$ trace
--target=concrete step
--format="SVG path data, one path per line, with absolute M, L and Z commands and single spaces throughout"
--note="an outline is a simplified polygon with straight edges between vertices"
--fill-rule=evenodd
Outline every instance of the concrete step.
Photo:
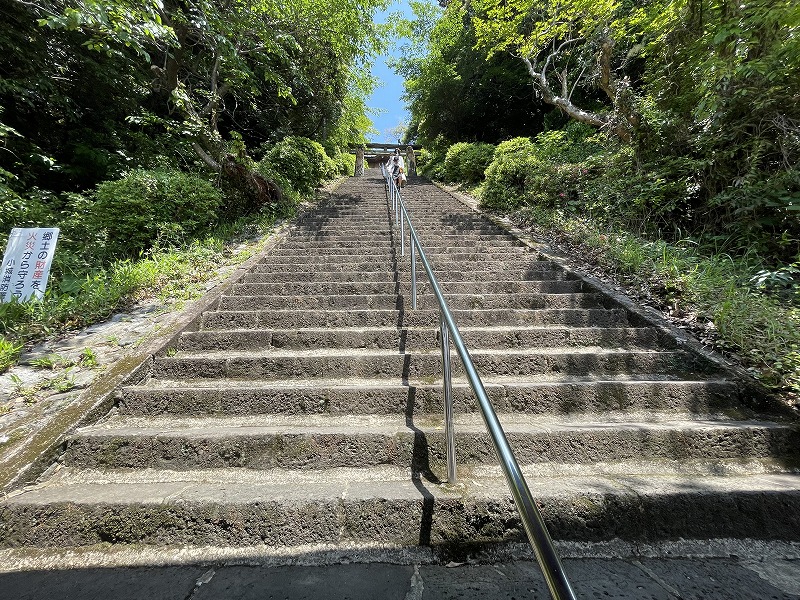
M 412 296 L 399 294 L 315 295 L 248 296 L 238 294 L 223 296 L 219 306 L 220 310 L 302 309 L 398 309 L 412 304 Z M 607 298 L 600 293 L 528 294 L 519 293 L 514 295 L 450 294 L 446 297 L 450 309 L 483 309 L 506 308 L 541 309 L 549 308 L 556 309 L 589 308 L 602 307 Z M 438 302 L 432 294 L 417 294 L 417 309 L 428 310 L 438 309 Z
M 118 408 L 120 414 L 144 416 L 165 414 L 184 415 L 321 414 L 391 414 L 412 417 L 417 413 L 443 414 L 442 383 L 440 379 L 414 380 L 404 382 L 381 379 L 339 379 L 269 381 L 254 379 L 183 379 L 177 380 L 151 379 L 147 384 L 123 387 Z M 677 380 L 662 376 L 647 374 L 639 376 L 621 375 L 604 378 L 589 377 L 541 376 L 526 380 L 510 377 L 482 377 L 487 392 L 496 410 L 506 413 L 518 412 L 528 415 L 549 414 L 554 415 L 590 412 L 656 410 L 677 413 L 711 413 L 725 410 L 729 415 L 738 405 L 738 393 L 734 383 L 721 379 L 699 380 Z M 453 381 L 453 402 L 456 415 L 478 411 L 477 402 L 466 380 L 457 376 Z
M 209 417 L 112 417 L 100 424 L 79 429 L 68 440 L 60 462 L 69 467 L 191 470 L 215 468 L 287 469 L 320 469 L 390 465 L 420 471 L 446 472 L 445 443 L 442 416 L 415 416 L 413 420 L 393 415 L 322 415 L 306 414 Z M 734 421 L 696 415 L 691 420 L 652 412 L 643 415 L 606 413 L 601 422 L 580 416 L 538 417 L 517 414 L 501 415 L 502 425 L 520 464 L 555 463 L 578 464 L 646 460 L 737 460 L 754 458 L 796 460 L 800 454 L 800 432 L 790 426 L 766 421 Z M 497 465 L 496 453 L 481 417 L 473 413 L 455 417 L 456 454 L 458 465 Z
M 397 285 L 393 278 L 380 282 L 292 282 L 270 283 L 249 283 L 235 284 L 231 290 L 231 294 L 238 294 L 246 296 L 271 295 L 297 295 L 301 294 L 316 295 L 384 294 L 393 292 L 408 295 L 411 291 L 411 281 L 402 281 Z M 579 279 L 563 280 L 458 282 L 440 281 L 440 286 L 445 295 L 452 294 L 517 294 L 548 293 L 553 294 L 585 292 L 588 287 Z M 417 281 L 418 294 L 431 293 L 431 286 L 422 278 Z
M 490 273 L 493 277 L 502 279 L 515 278 L 525 279 L 529 276 L 545 274 L 555 277 L 560 270 L 549 263 L 545 265 L 537 264 L 542 261 L 532 261 L 526 260 L 497 263 L 487 262 L 483 264 L 478 257 L 468 260 L 464 260 L 448 256 L 428 257 L 437 279 L 440 275 L 447 280 L 451 277 L 450 272 L 462 272 L 472 269 L 476 264 L 483 267 L 472 271 L 476 276 L 481 273 Z M 293 261 L 265 261 L 254 266 L 251 273 L 301 273 L 316 272 L 322 278 L 327 273 L 348 271 L 359 272 L 372 272 L 380 270 L 395 271 L 395 261 L 400 266 L 401 260 L 389 255 L 384 257 L 354 257 L 350 260 Z M 418 264 L 421 278 L 424 278 L 421 264 Z M 410 263 L 404 267 L 410 269 Z
M 152 372 L 154 377 L 170 379 L 189 378 L 256 378 L 293 379 L 351 377 L 366 378 L 385 377 L 390 380 L 436 377 L 441 373 L 441 357 L 437 350 L 400 353 L 395 350 L 365 349 L 337 350 L 300 350 L 274 350 L 241 352 L 227 351 L 182 353 L 155 359 Z M 662 351 L 592 347 L 578 348 L 496 349 L 476 349 L 470 353 L 476 369 L 486 375 L 514 375 L 521 376 L 554 373 L 569 375 L 588 375 L 660 373 L 690 378 L 709 369 L 682 351 Z M 462 374 L 461 361 L 452 356 L 453 374 Z
M 388 270 L 382 271 L 348 271 L 322 273 L 318 271 L 293 271 L 288 270 L 273 272 L 255 272 L 251 270 L 239 280 L 243 283 L 299 283 L 308 282 L 312 283 L 321 282 L 394 282 L 397 277 L 396 272 Z
M 391 240 L 390 231 L 386 229 L 381 231 L 373 232 L 362 231 L 358 233 L 349 234 L 344 232 L 334 231 L 304 232 L 293 231 L 280 246 L 281 248 L 292 249 L 305 247 L 309 243 L 316 245 L 354 247 L 376 245 L 382 245 Z M 506 233 L 500 234 L 479 234 L 471 235 L 445 233 L 425 241 L 434 247 L 443 245 L 452 247 L 459 246 L 464 246 L 468 247 L 480 243 L 487 243 L 493 246 L 509 246 L 528 247 Z
M 443 234 L 422 240 L 426 249 L 430 246 L 431 248 L 446 247 L 453 247 L 468 248 L 481 245 L 531 251 L 528 246 L 507 234 L 463 234 Z M 335 237 L 334 242 L 347 247 L 355 247 L 386 244 L 391 243 L 393 239 L 399 239 L 399 231 L 395 230 L 392 235 L 382 233 L 372 234 L 363 230 L 361 235 L 351 236 L 340 235 Z M 293 235 L 280 245 L 284 248 L 298 249 L 306 245 L 323 245 L 331 243 L 331 236 L 315 236 L 307 235 L 301 239 L 298 235 Z M 408 234 L 406 230 L 406 241 L 408 241 Z
M 226 470 L 177 472 L 166 470 L 124 472 L 60 470 L 49 483 L 6 499 L 0 511 L 0 543 L 7 547 L 76 547 L 110 543 L 149 546 L 255 546 L 285 549 L 284 554 L 301 556 L 310 543 L 334 547 L 407 546 L 462 547 L 466 539 L 476 547 L 499 542 L 524 541 L 524 534 L 502 477 L 492 472 L 464 479 L 467 489 L 442 486 L 423 477 L 410 478 L 406 470 L 386 467 L 368 469 L 332 469 L 326 472 Z M 797 540 L 800 536 L 800 476 L 767 472 L 759 476 L 719 476 L 711 469 L 704 473 L 678 473 L 663 476 L 586 474 L 536 478 L 536 498 L 552 536 L 557 540 L 597 541 L 619 539 L 630 540 L 736 538 Z M 522 469 L 533 479 L 536 470 Z
M 331 277 L 338 277 L 334 275 L 342 272 L 355 274 L 380 272 L 395 274 L 394 257 L 386 256 L 377 258 L 367 257 L 359 260 L 341 261 L 334 260 L 317 262 L 318 263 L 301 261 L 293 262 L 278 262 L 266 261 L 255 265 L 250 272 L 254 274 L 265 274 L 269 275 L 286 273 L 291 274 L 316 274 L 318 280 L 324 280 Z
M 349 328 L 266 329 L 206 330 L 182 333 L 176 349 L 188 351 L 225 350 L 254 350 L 272 348 L 308 349 L 313 348 L 378 348 L 402 350 L 406 349 L 427 350 L 439 347 L 439 328 L 414 328 L 381 327 L 376 328 L 353 327 Z M 516 327 L 466 327 L 459 330 L 469 349 L 526 347 L 530 348 L 600 346 L 618 348 L 676 348 L 674 340 L 654 328 L 546 327 L 520 326 Z
M 290 251 L 276 250 L 265 257 L 261 264 L 298 263 L 345 263 L 380 262 L 389 259 L 399 259 L 403 256 L 400 250 L 387 246 L 383 248 L 371 246 L 363 248 L 341 248 L 324 251 L 318 248 L 294 249 Z M 539 260 L 529 252 L 491 248 L 470 247 L 467 253 L 461 248 L 442 247 L 441 249 L 432 248 L 425 251 L 430 262 L 436 262 L 440 260 L 475 262 L 480 256 L 485 261 L 498 261 L 509 260 L 513 257 L 523 260 Z M 410 249 L 406 247 L 406 253 L 410 258 Z
M 269 269 L 262 265 L 248 272 L 242 279 L 242 283 L 271 283 L 287 281 L 289 282 L 364 281 L 410 280 L 410 265 L 401 265 L 398 273 L 396 269 L 383 271 L 375 270 L 348 270 L 334 271 L 319 269 L 312 271 L 299 269 L 294 271 L 288 268 Z M 512 278 L 522 281 L 544 281 L 573 280 L 578 279 L 575 275 L 556 269 L 528 268 L 516 271 L 504 270 L 490 270 L 471 268 L 461 265 L 456 268 L 445 269 L 438 265 L 433 265 L 434 274 L 439 282 L 492 282 L 498 280 L 508 280 Z M 418 265 L 418 281 L 422 282 L 426 278 L 422 270 Z
M 214 330 L 223 329 L 305 328 L 320 327 L 424 327 L 437 326 L 439 322 L 439 310 L 354 310 L 270 310 L 244 311 L 217 311 L 204 313 L 201 318 L 201 328 Z M 539 326 L 548 325 L 586 327 L 623 327 L 628 325 L 627 311 L 621 309 L 455 309 L 451 311 L 460 327 L 473 327 L 493 325 L 512 326 L 516 325 Z

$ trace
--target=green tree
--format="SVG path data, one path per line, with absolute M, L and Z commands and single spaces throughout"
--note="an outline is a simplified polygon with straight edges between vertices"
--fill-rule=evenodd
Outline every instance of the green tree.
M 494 142 L 517 135 L 532 135 L 542 129 L 543 104 L 534 99 L 530 83 L 522 64 L 505 54 L 496 54 L 487 60 L 485 54 L 475 48 L 476 39 L 467 3 L 458 0 L 450 3 L 437 20 L 438 9 L 429 4 L 412 3 L 416 19 L 401 24 L 399 32 L 412 40 L 403 50 L 403 58 L 395 64 L 396 70 L 405 76 L 406 97 L 409 101 L 412 118 L 410 132 L 428 145 L 439 136 L 450 142 L 470 140 Z
M 474 0 L 471 5 L 474 11 L 473 21 L 478 44 L 489 58 L 499 53 L 507 53 L 523 62 L 540 99 L 556 107 L 575 120 L 608 130 L 624 140 L 630 140 L 639 123 L 634 85 L 626 69 L 637 54 L 640 25 L 648 0 L 636 4 L 629 0 Z M 574 101 L 576 90 L 600 90 L 606 98 L 604 105 L 579 104 Z

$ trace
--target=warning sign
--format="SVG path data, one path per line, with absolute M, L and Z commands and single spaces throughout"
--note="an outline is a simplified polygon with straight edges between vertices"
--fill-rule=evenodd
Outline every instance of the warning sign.
M 0 302 L 7 302 L 15 298 L 21 302 L 35 296 L 39 300 L 44 294 L 60 228 L 13 228 L 10 235 L 0 271 Z

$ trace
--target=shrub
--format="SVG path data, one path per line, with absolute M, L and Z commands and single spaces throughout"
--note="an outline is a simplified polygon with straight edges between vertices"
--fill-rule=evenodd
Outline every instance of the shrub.
M 356 158 L 354 154 L 346 152 L 337 152 L 333 158 L 334 163 L 336 167 L 336 172 L 340 175 L 351 176 L 355 173 Z
M 418 171 L 420 172 L 424 171 L 432 159 L 432 154 L 428 149 L 423 148 L 421 149 L 415 149 L 415 158 Z
M 5 186 L 0 177 L 0 242 L 4 246 L 11 229 L 15 227 L 47 227 L 57 225 L 56 218 L 53 208 L 60 203 L 59 199 L 53 194 L 37 188 L 33 188 L 23 196 Z
M 264 158 L 255 165 L 254 170 L 264 178 L 272 181 L 280 188 L 283 202 L 282 203 L 285 208 L 298 204 L 301 199 L 300 193 L 294 188 L 294 184 L 273 166 L 268 158 Z
M 221 193 L 205 180 L 195 175 L 174 171 L 153 171 L 137 170 L 118 180 L 104 182 L 98 185 L 94 193 L 85 222 L 88 229 L 97 233 L 103 241 L 106 257 L 124 258 L 138 255 L 157 243 L 164 246 L 181 241 L 184 236 L 197 234 L 207 229 L 217 221 L 217 211 L 221 203 Z
M 265 171 L 275 173 L 288 182 L 291 188 L 304 197 L 313 195 L 315 190 L 323 181 L 333 178 L 337 171 L 336 165 L 327 155 L 321 144 L 310 139 L 298 136 L 290 136 L 279 142 L 269 151 L 264 160 L 268 164 L 263 166 Z
M 755 181 L 744 180 L 710 199 L 711 218 L 718 223 L 721 230 L 738 241 L 740 248 L 756 248 L 764 255 L 772 255 L 782 261 L 791 261 L 798 252 L 797 241 L 800 237 L 800 175 L 800 167 L 794 167 Z
M 445 175 L 448 180 L 473 184 L 478 183 L 484 179 L 486 169 L 492 161 L 495 148 L 493 144 L 479 143 L 456 143 L 449 148 L 446 154 L 444 164 Z
M 526 181 L 529 174 L 539 167 L 541 162 L 536 156 L 534 143 L 528 138 L 514 138 L 498 145 L 494 152 L 494 159 L 486 170 L 486 180 L 480 195 L 481 207 L 503 210 L 515 207 L 525 202 Z
M 540 159 L 558 163 L 577 163 L 604 149 L 604 136 L 597 133 L 594 128 L 576 121 L 570 121 L 563 129 L 546 131 L 537 135 L 534 144 L 534 150 Z

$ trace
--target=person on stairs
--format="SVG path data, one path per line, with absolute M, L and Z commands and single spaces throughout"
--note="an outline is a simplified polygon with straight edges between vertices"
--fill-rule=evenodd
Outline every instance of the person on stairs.
M 405 163 L 403 158 L 400 153 L 400 149 L 396 148 L 393 155 L 388 159 L 386 166 L 387 170 L 395 182 L 395 185 L 399 188 L 404 186 L 404 180 L 401 182 L 401 175 L 404 175 L 405 169 Z

